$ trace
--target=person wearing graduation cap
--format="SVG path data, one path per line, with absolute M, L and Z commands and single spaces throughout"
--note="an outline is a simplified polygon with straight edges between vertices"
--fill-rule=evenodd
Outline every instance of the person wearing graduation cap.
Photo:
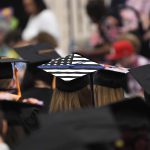
M 95 105 L 97 106 L 101 106 L 106 105 L 117 102 L 123 99 L 126 87 L 126 75 L 128 71 L 126 68 L 111 66 L 108 65 L 108 66 L 106 69 L 98 71 L 95 75 L 94 78 L 94 87 L 95 101 Z M 111 70 L 106 70 L 108 69 L 107 68 L 110 69 Z
M 21 86 L 22 95 L 23 99 L 27 99 L 32 98 L 39 99 L 37 100 L 43 101 L 46 113 L 49 109 L 49 104 L 51 99 L 53 86 L 53 78 L 52 74 L 51 76 L 47 73 L 42 70 L 37 68 L 37 66 L 42 64 L 46 62 L 48 62 L 52 59 L 60 57 L 51 46 L 52 45 L 46 44 L 33 44 L 35 45 L 30 45 L 28 46 L 15 48 L 15 50 L 20 56 L 22 58 L 26 60 L 27 60 L 27 66 L 23 80 Z
M 61 80 L 63 79 L 56 78 L 56 89 L 53 94 L 50 107 L 50 111 L 53 112 L 63 111 L 67 111 L 79 108 L 90 107 L 93 105 L 91 92 L 89 88 L 88 89 L 89 81 L 89 77 L 88 75 L 84 77 L 81 77 L 72 81 L 68 81 L 68 82 Z
M 18 71 L 16 68 L 16 64 L 17 62 L 21 62 L 24 60 L 3 58 L 4 59 L 0 59 L 0 71 L 1 69 L 0 79 L 5 84 L 0 85 L 0 111 L 2 111 L 4 115 L 5 119 L 8 123 L 8 132 L 6 135 L 6 141 L 12 146 L 20 141 L 24 136 L 25 135 L 30 133 L 37 127 L 36 120 L 37 112 L 41 111 L 43 103 L 35 99 L 25 99 L 23 100 L 18 77 Z M 13 80 L 15 84 L 15 88 L 10 88 L 9 85 L 8 87 L 10 81 L 11 81 Z M 7 81 L 8 83 L 8 84 L 7 86 Z M 1 129 L 2 131 L 2 126 Z
M 99 69 L 100 69 L 104 68 L 102 66 L 96 63 L 91 61 L 88 59 L 81 56 L 77 54 L 71 54 L 66 57 L 53 60 L 49 63 L 38 67 L 55 76 L 56 76 L 56 88 L 54 91 L 51 102 L 50 107 L 50 111 L 53 112 L 64 111 L 68 111 L 73 110 L 78 108 L 82 108 L 94 106 L 94 103 L 92 94 L 91 89 L 87 86 L 91 83 L 89 75 Z
M 136 98 L 126 99 L 114 104 L 109 105 L 98 108 L 91 108 L 89 109 L 70 112 L 60 113 L 52 115 L 42 116 L 40 118 L 41 128 L 29 138 L 16 148 L 15 150 L 27 150 L 25 149 L 40 150 L 42 149 L 47 150 L 58 150 L 62 149 L 69 150 L 149 150 L 150 146 L 150 141 L 149 134 L 150 136 L 149 127 L 150 127 L 149 108 L 141 98 L 137 97 Z
M 12 149 L 22 141 L 27 138 L 30 134 L 37 129 L 38 129 L 38 122 L 37 117 L 39 112 L 41 111 L 42 107 L 41 105 L 34 104 L 30 104 L 19 101 L 4 100 L 0 100 L 0 111 L 2 111 L 4 115 L 5 120 L 6 120 L 8 125 L 8 129 L 5 136 L 5 140 Z
M 19 100 L 20 96 L 21 98 L 20 81 L 19 83 L 18 69 L 16 67 L 16 63 L 19 62 L 23 62 L 23 60 L 15 59 L 13 59 L 5 58 L 4 57 L 0 59 L 0 72 L 1 70 L 0 79 L 1 82 L 0 87 L 0 99 L 11 100 L 9 99 L 14 100 Z
M 16 101 L 20 101 L 21 100 L 26 103 L 36 104 L 40 104 L 43 103 L 38 100 L 33 98 L 24 99 L 22 96 L 21 87 L 20 88 L 19 72 L 16 65 L 21 62 L 24 62 L 24 60 L 18 59 L 6 58 L 4 57 L 0 59 L 0 71 L 1 69 L 0 80 L 1 84 L 0 85 L 0 100 Z

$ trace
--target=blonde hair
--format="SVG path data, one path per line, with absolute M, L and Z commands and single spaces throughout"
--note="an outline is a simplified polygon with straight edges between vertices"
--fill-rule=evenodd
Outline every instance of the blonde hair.
M 124 35 L 120 36 L 118 40 L 126 40 L 130 42 L 133 46 L 137 52 L 139 52 L 141 47 L 141 43 L 138 37 L 135 35 L 131 33 L 125 33 L 127 34 L 122 34 Z
M 117 102 L 123 99 L 124 97 L 124 92 L 122 88 L 111 88 L 103 86 L 97 85 L 94 86 L 94 90 L 95 96 L 94 94 L 95 102 L 95 106 L 101 106 L 106 105 Z
M 57 89 L 55 89 L 53 94 L 50 106 L 50 111 L 53 112 L 66 111 L 70 111 L 76 109 L 87 107 L 88 107 L 92 106 L 93 102 L 92 101 L 91 91 L 87 88 L 89 87 L 86 87 L 78 91 L 72 92 L 64 92 Z

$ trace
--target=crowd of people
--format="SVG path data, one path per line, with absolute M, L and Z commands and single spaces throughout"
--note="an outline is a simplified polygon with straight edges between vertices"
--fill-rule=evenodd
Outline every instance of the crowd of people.
M 149 116 L 150 75 L 150 4 L 149 0 L 143 0 L 139 1 L 131 0 L 122 0 L 118 1 L 114 0 L 109 1 L 105 0 L 87 0 L 87 4 L 85 8 L 91 24 L 96 28 L 88 40 L 88 46 L 77 41 L 75 42 L 78 50 L 69 51 L 68 56 L 64 55 L 63 50 L 59 48 L 60 36 L 59 25 L 56 17 L 53 11 L 47 7 L 43 0 L 21 0 L 21 4 L 26 16 L 21 17 L 28 18 L 24 27 L 20 26 L 22 21 L 15 15 L 15 8 L 11 7 L 11 2 L 7 6 L 0 9 L 0 150 L 21 149 L 51 150 L 67 149 L 72 150 L 82 149 L 93 150 L 150 150 L 150 136 L 149 130 L 150 120 Z

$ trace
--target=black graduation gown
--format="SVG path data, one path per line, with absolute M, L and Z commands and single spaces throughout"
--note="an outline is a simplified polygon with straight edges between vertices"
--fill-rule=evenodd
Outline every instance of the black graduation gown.
M 38 88 L 34 87 L 32 88 L 31 88 L 23 92 L 22 95 L 23 98 L 35 98 L 44 102 L 44 106 L 42 110 L 42 111 L 47 112 L 49 111 L 50 104 L 52 96 L 52 92 L 53 93 L 52 89 L 46 88 Z

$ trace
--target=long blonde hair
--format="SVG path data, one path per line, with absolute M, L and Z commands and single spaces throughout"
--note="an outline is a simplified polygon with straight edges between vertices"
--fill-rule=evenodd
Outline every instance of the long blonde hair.
M 94 88 L 94 92 L 95 96 L 94 94 L 95 102 L 95 106 L 101 106 L 117 102 L 123 99 L 124 97 L 124 90 L 121 88 L 113 88 L 97 85 L 95 85 Z
M 61 91 L 57 89 L 55 89 L 53 94 L 50 106 L 50 111 L 53 112 L 66 111 L 70 111 L 76 109 L 87 107 L 91 107 L 93 103 L 92 100 L 91 91 L 87 88 L 89 87 L 85 87 L 81 89 L 81 90 L 73 92 L 67 92 Z

